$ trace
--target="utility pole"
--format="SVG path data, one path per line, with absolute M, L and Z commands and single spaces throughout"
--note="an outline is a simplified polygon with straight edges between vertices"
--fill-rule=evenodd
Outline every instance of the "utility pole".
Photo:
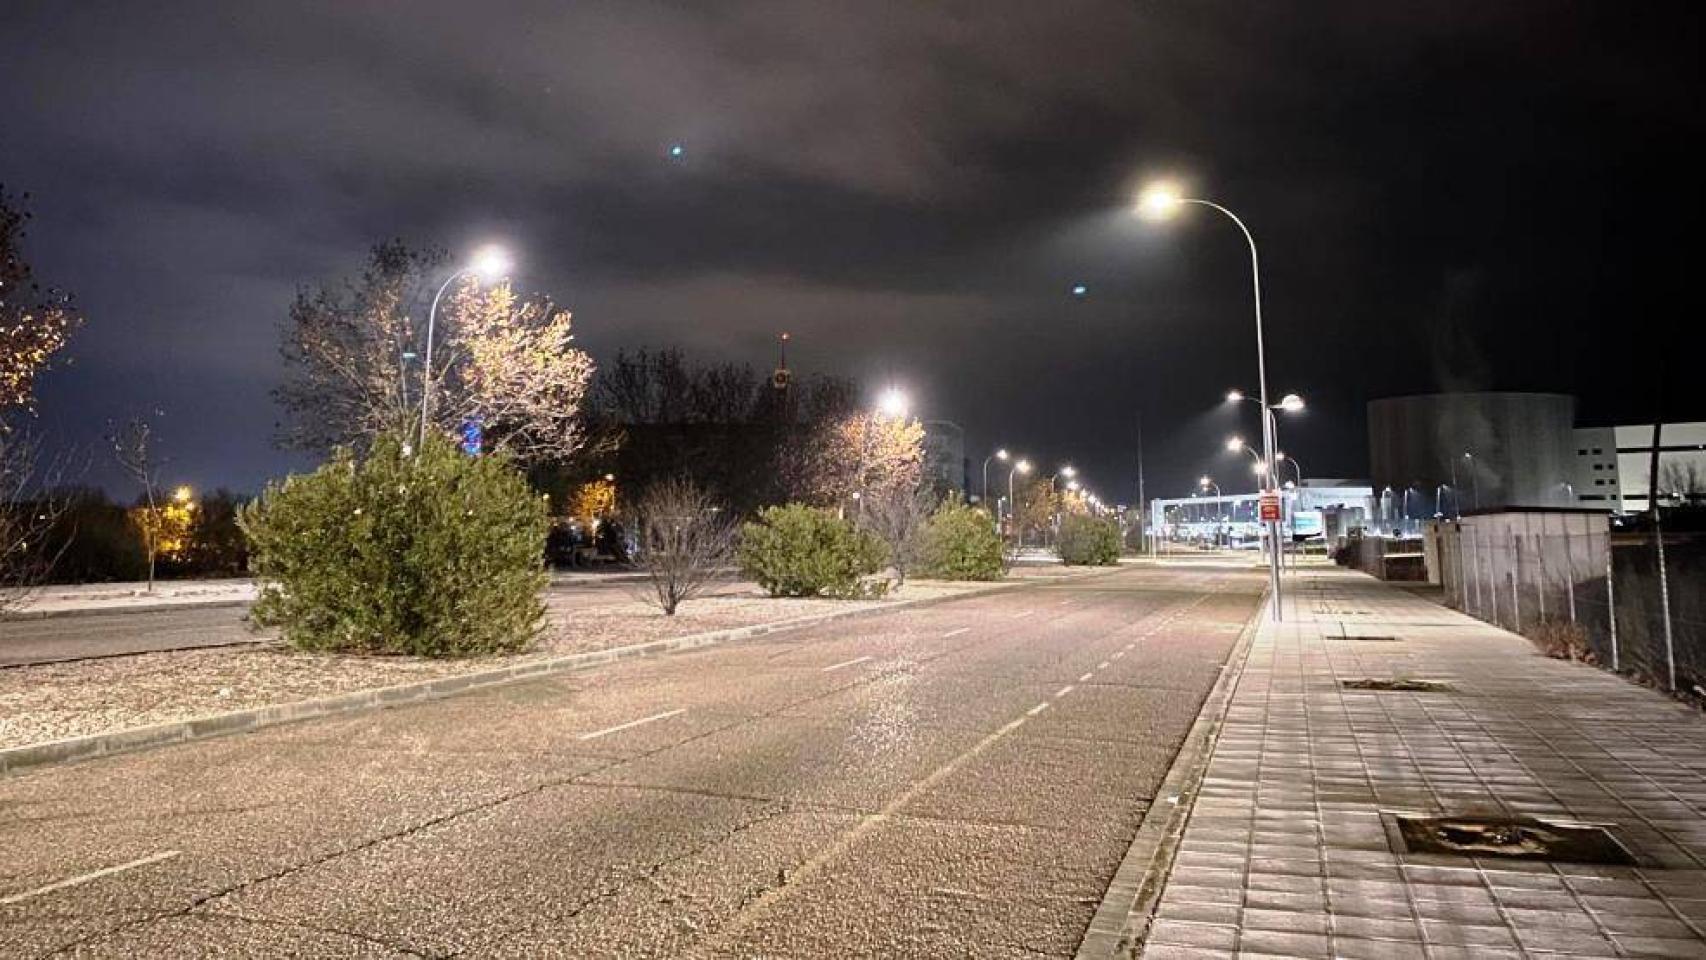
M 1137 450 L 1138 486 L 1138 513 L 1142 526 L 1143 544 L 1147 546 L 1150 534 L 1148 520 L 1144 487 L 1144 467 L 1141 410 L 1136 412 Z

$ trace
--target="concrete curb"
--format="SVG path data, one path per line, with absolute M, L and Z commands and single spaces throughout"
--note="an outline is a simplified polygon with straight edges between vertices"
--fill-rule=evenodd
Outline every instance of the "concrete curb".
M 252 598 L 237 599 L 216 599 L 100 607 L 81 607 L 45 610 L 27 610 L 11 611 L 0 617 L 0 622 L 51 619 L 86 616 L 109 615 L 238 607 L 246 607 L 252 604 Z
M 1155 910 L 1163 891 L 1237 684 L 1243 673 L 1253 640 L 1265 616 L 1272 596 L 1264 592 L 1264 599 L 1241 633 L 1220 676 L 1196 718 L 1093 917 L 1076 954 L 1076 960 L 1103 960 L 1138 957 Z
M 0 775 L 32 767 L 72 762 L 263 728 L 292 722 L 434 699 L 478 688 L 584 670 L 624 660 L 686 650 L 806 628 L 830 622 L 961 600 L 966 598 L 1119 572 L 1118 567 L 1039 581 L 1002 582 L 948 596 L 896 601 L 878 606 L 821 614 L 526 662 L 423 681 L 356 691 L 339 695 L 8 748 L 0 750 Z

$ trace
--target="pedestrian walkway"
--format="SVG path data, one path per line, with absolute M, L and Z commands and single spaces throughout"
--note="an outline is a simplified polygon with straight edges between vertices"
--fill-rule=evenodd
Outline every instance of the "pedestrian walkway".
M 1265 623 L 1254 639 L 1144 945 L 1147 959 L 1244 957 L 1449 958 L 1706 957 L 1706 716 L 1595 667 L 1543 658 L 1526 640 L 1355 572 L 1304 568 L 1287 594 L 1284 624 Z M 1605 826 L 1634 859 L 1634 866 L 1411 851 L 1398 815 L 1524 818 Z M 1487 850 L 1533 849 L 1535 833 L 1472 835 L 1459 829 L 1444 837 Z M 1441 683 L 1437 690 L 1350 690 L 1346 681 L 1397 679 Z

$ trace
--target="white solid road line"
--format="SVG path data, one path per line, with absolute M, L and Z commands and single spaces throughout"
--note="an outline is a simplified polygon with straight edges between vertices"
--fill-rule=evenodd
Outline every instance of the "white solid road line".
M 579 735 L 578 740 L 585 741 L 629 729 L 640 725 L 677 716 L 685 712 L 684 708 L 665 712 L 596 731 Z
M 867 655 L 832 665 L 821 668 L 821 672 L 830 672 L 845 667 L 854 665 L 872 660 L 872 656 Z
M 45 894 L 87 883 L 94 880 L 179 856 L 181 851 L 172 850 L 158 853 L 136 860 L 58 881 L 41 887 L 0 898 L 0 905 L 10 905 L 25 901 Z
M 968 632 L 972 628 L 968 627 L 963 627 L 948 632 L 942 635 L 943 639 L 951 638 Z

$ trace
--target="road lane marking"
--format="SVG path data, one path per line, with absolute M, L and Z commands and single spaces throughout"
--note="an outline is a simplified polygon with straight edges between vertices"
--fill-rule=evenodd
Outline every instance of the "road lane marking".
M 1099 670 L 1108 668 L 1110 665 L 1110 661 L 1105 660 L 1098 664 L 1097 669 Z
M 1035 706 L 1027 711 L 1027 716 L 1035 716 L 1047 709 L 1049 705 L 1046 701 Z
M 872 656 L 867 655 L 856 658 L 832 665 L 821 668 L 821 672 L 830 672 L 845 667 L 854 665 L 872 660 Z
M 1068 694 L 1074 689 L 1074 685 L 1067 685 L 1060 689 L 1053 697 L 1058 698 L 1063 697 Z
M 101 878 L 180 856 L 180 851 L 170 850 L 121 864 L 72 877 L 30 890 L 0 898 L 0 905 L 11 905 L 60 890 L 81 885 Z
M 1123 657 L 1125 652 L 1126 651 L 1121 650 L 1114 653 L 1111 659 L 1113 660 L 1117 660 Z
M 1093 677 L 1093 671 L 1083 674 L 1079 679 L 1080 684 L 1090 681 Z
M 682 708 L 654 715 L 596 731 L 579 735 L 578 740 L 584 741 L 593 739 L 629 729 L 641 725 L 677 716 L 684 713 L 686 709 Z
M 972 628 L 968 627 L 963 627 L 948 632 L 942 635 L 943 639 L 951 638 L 968 632 Z

